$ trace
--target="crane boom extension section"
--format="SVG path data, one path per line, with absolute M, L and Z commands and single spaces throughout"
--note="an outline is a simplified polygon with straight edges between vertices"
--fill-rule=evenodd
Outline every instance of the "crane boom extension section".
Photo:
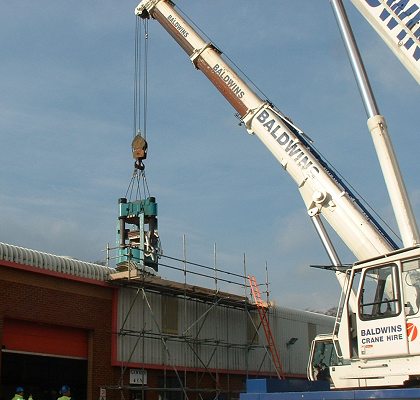
M 136 15 L 157 20 L 189 56 L 195 67 L 200 70 L 231 104 L 240 116 L 249 133 L 255 134 L 271 152 L 296 183 L 302 196 L 310 216 L 322 215 L 342 239 L 358 260 L 374 257 L 396 249 L 396 245 L 392 241 L 380 228 L 369 214 L 359 204 L 331 170 L 327 166 L 321 157 L 305 138 L 304 134 L 289 121 L 281 112 L 268 102 L 261 99 L 221 56 L 221 52 L 210 43 L 206 42 L 176 10 L 172 2 L 165 0 L 144 0 L 136 8 Z
M 420 0 L 407 0 L 403 1 L 393 0 L 351 0 L 354 5 L 371 25 L 412 75 L 420 85 Z

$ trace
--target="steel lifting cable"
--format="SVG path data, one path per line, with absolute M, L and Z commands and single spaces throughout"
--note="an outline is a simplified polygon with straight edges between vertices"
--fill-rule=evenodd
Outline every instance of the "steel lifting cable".
M 139 33 L 139 25 L 140 23 L 139 18 L 136 18 L 135 35 L 135 47 L 134 51 L 135 55 L 134 66 L 134 81 L 133 104 L 133 139 L 137 133 L 138 128 L 137 127 L 140 117 L 138 110 L 140 108 L 138 103 L 139 99 L 138 97 L 139 89 L 139 71 L 140 67 L 139 63 L 141 51 L 141 42 L 139 39 L 140 34 Z
M 143 95 L 143 135 L 146 140 L 147 136 L 147 113 L 148 107 L 147 109 L 148 103 L 148 41 L 149 37 L 148 24 L 148 19 L 143 20 L 144 32 L 144 62 Z
M 148 21 L 140 18 L 136 18 L 135 32 L 134 69 L 133 114 L 133 140 L 139 133 L 146 140 L 147 128 L 147 86 L 148 74 L 147 70 L 148 58 Z M 135 200 L 150 197 L 146 176 L 144 170 L 136 167 L 134 170 L 133 175 L 126 193 L 126 197 L 131 201 L 133 194 L 136 196 Z
M 125 197 L 130 201 L 133 197 L 133 192 L 136 200 L 150 197 L 150 193 L 146 177 L 144 170 L 142 171 L 135 169 L 132 176 L 131 180 L 127 189 Z
M 147 129 L 148 81 L 148 41 L 149 35 L 148 20 L 142 20 L 140 17 L 136 18 L 135 37 L 135 60 L 134 83 L 134 101 L 133 130 L 133 138 L 141 131 L 144 138 L 146 139 L 147 135 Z M 143 23 L 143 29 L 142 31 L 140 24 Z M 142 46 L 142 41 L 145 44 Z

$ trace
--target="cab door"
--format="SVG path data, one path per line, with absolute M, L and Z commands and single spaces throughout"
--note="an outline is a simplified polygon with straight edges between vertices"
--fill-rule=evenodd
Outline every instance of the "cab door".
M 396 262 L 387 264 L 365 268 L 362 273 L 357 299 L 358 300 L 357 317 L 358 356 L 362 359 L 377 358 L 408 354 L 408 350 L 407 333 L 404 309 L 402 305 L 402 298 L 400 280 L 399 266 Z

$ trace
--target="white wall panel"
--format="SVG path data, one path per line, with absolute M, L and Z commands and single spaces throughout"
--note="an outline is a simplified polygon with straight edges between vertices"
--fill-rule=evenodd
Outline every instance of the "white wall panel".
M 164 335 L 169 353 L 169 357 L 162 342 L 148 338 L 152 333 L 156 338 L 162 333 L 161 294 L 146 292 L 150 306 L 144 301 L 142 292 L 136 298 L 136 289 L 122 288 L 119 292 L 118 323 L 120 329 L 124 320 L 124 328 L 145 333 L 145 337 L 138 341 L 139 349 L 132 350 L 136 340 L 120 334 L 118 341 L 118 356 L 120 361 L 163 365 L 175 365 L 179 367 L 219 369 L 241 371 L 256 371 L 260 369 L 264 372 L 275 372 L 266 350 L 261 346 L 266 344 L 263 328 L 259 329 L 258 345 L 249 347 L 248 328 L 251 314 L 258 323 L 259 319 L 255 309 L 249 315 L 244 308 L 234 308 L 200 302 L 193 299 L 178 298 L 178 335 Z M 315 325 L 317 333 L 326 333 L 332 331 L 334 318 L 309 312 L 276 307 L 270 310 L 270 323 L 280 354 L 285 372 L 305 374 L 310 342 L 309 333 Z M 291 346 L 285 345 L 293 337 L 299 339 Z

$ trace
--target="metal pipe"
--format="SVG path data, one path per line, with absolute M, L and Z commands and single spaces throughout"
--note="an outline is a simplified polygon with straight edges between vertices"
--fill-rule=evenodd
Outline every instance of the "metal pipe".
M 337 253 L 327 232 L 323 224 L 319 214 L 311 215 L 311 220 L 313 223 L 316 230 L 333 265 L 338 267 L 342 265 Z M 340 285 L 343 293 L 347 291 L 347 274 L 338 270 L 335 273 Z M 358 309 L 356 307 L 357 302 L 356 301 L 355 293 L 352 291 L 350 294 L 349 301 L 350 309 L 354 311 L 354 310 Z
M 368 127 L 372 137 L 381 168 L 402 240 L 404 247 L 410 247 L 420 243 L 420 235 L 405 185 L 393 147 L 389 135 L 385 119 L 379 112 L 362 60 L 361 56 L 356 43 L 342 0 L 330 0 L 350 61 L 368 117 Z
M 342 37 L 348 54 L 355 78 L 357 82 L 360 93 L 364 103 L 365 108 L 368 118 L 379 114 L 378 106 L 377 106 L 362 59 L 355 40 L 348 18 L 341 0 L 330 0 L 340 31 Z
M 311 221 L 312 221 L 318 234 L 331 262 L 335 266 L 340 266 L 342 265 L 338 255 L 328 234 L 321 220 L 320 216 L 317 214 L 311 217 Z
M 120 235 L 119 240 L 119 246 L 123 248 L 125 247 L 126 241 L 125 221 L 125 217 L 119 217 L 119 231 Z

